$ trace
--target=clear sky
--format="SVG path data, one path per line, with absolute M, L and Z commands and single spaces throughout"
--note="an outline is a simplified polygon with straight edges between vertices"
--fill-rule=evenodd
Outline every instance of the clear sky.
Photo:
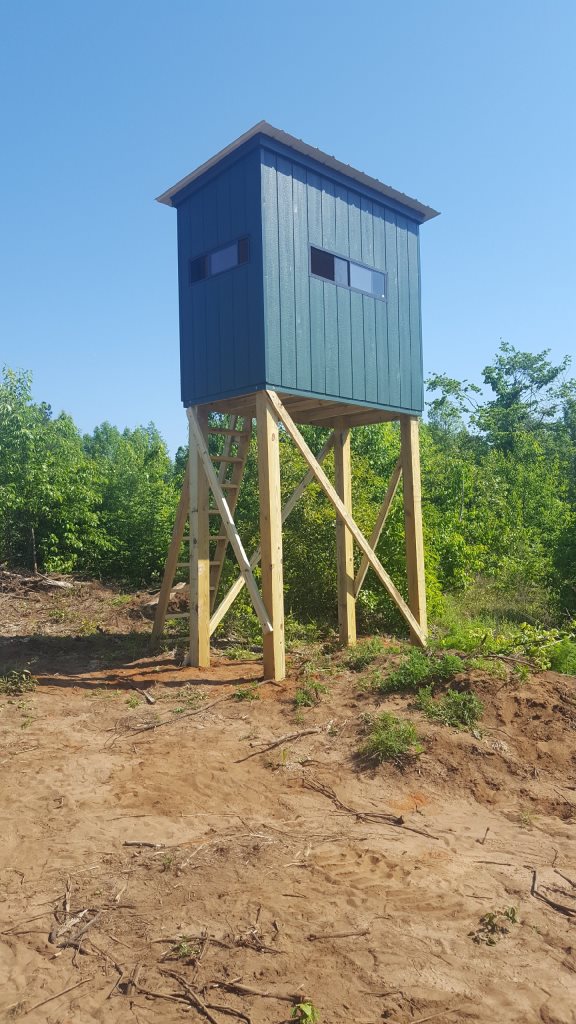
M 476 380 L 503 338 L 522 349 L 575 355 L 576 285 L 576 5 L 573 0 L 368 0 L 358 3 L 298 0 L 289 3 L 174 0 L 0 0 L 0 362 L 33 370 L 36 397 L 71 413 L 83 431 L 106 419 L 122 427 L 155 421 L 173 450 L 186 436 L 179 394 L 175 211 L 155 203 L 153 198 L 262 118 L 442 211 L 442 216 L 422 227 L 423 312 L 425 369 Z

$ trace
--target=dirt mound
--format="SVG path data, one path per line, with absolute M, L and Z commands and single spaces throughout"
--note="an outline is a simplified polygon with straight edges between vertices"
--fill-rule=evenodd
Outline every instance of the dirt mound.
M 25 651 L 40 682 L 35 692 L 0 700 L 2 804 L 0 935 L 0 1019 L 69 1024 L 192 1020 L 273 1024 L 289 1020 L 296 1004 L 312 1001 L 322 1024 L 414 1024 L 418 1021 L 574 1024 L 576 1001 L 574 819 L 574 680 L 549 673 L 523 681 L 476 672 L 468 682 L 485 702 L 484 718 L 476 735 L 430 722 L 402 696 L 379 703 L 338 656 L 322 662 L 318 705 L 295 709 L 294 694 L 313 671 L 305 655 L 292 662 L 292 677 L 286 685 L 254 684 L 261 676 L 260 662 L 221 660 L 208 673 L 182 668 L 170 653 L 134 658 L 118 641 L 141 643 L 148 635 L 98 587 L 103 632 L 75 638 L 62 632 L 29 639 Z M 385 709 L 415 722 L 425 751 L 401 768 L 391 763 L 372 768 L 356 758 L 367 715 Z M 18 657 L 22 627 L 2 648 L 12 664 Z M 68 625 L 48 618 L 50 629 Z M 82 615 L 82 587 L 75 608 Z

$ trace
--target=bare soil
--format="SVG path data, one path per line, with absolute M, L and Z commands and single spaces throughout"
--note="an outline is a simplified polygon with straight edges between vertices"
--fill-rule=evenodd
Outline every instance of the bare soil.
M 142 597 L 126 598 L 98 584 L 76 583 L 70 592 L 5 581 L 0 594 L 0 669 L 28 666 L 39 681 L 34 692 L 0 699 L 0 1020 L 55 1024 L 236 1021 L 271 1024 L 289 1020 L 296 1003 L 311 999 L 323 1024 L 454 1022 L 573 1024 L 576 1020 L 575 679 L 546 672 L 521 681 L 506 667 L 461 680 L 486 702 L 481 731 L 474 735 L 429 722 L 401 696 L 379 702 L 337 652 L 329 660 L 310 650 L 293 654 L 286 685 L 259 684 L 259 700 L 236 700 L 234 691 L 261 677 L 260 662 L 216 655 L 208 673 L 182 667 L 174 650 L 151 656 L 147 649 L 150 626 L 140 611 Z M 356 757 L 368 714 L 382 709 L 412 719 L 423 738 L 425 753 L 404 765 L 367 766 Z M 293 697 L 305 674 L 328 687 L 315 707 L 296 711 Z M 517 923 L 497 918 L 507 929 L 489 945 L 479 919 L 514 907 Z

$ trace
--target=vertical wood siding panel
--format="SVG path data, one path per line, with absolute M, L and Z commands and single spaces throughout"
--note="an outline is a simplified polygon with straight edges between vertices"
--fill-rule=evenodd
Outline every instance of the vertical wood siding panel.
M 238 173 L 236 165 L 231 170 L 218 176 L 215 182 L 216 194 L 217 230 L 217 245 L 221 246 L 233 240 L 231 228 L 231 211 L 230 188 L 230 179 Z
M 375 302 L 375 320 L 377 359 L 377 396 L 376 401 L 385 404 L 389 404 L 388 335 L 387 312 L 387 302 Z M 384 210 L 374 203 L 374 268 L 386 272 L 385 217 Z
M 308 225 L 306 170 L 294 163 L 293 171 L 294 257 L 295 289 L 296 375 L 297 389 L 310 390 L 312 386 L 311 373 L 309 264 Z
M 282 365 L 281 359 L 280 310 L 280 277 L 278 235 L 278 209 L 276 156 L 265 150 L 262 155 L 262 197 L 263 219 L 263 260 L 266 338 L 266 382 L 277 386 L 281 380 Z
M 365 401 L 377 401 L 377 380 L 378 374 L 376 341 L 375 312 L 376 300 L 369 296 L 364 295 L 363 302 L 364 350 L 365 372 Z M 361 201 L 361 236 L 362 262 L 374 267 L 374 218 L 372 201 L 362 196 Z
M 292 163 L 279 155 L 277 161 L 278 230 L 280 288 L 280 328 L 281 350 L 281 379 L 277 382 L 288 388 L 295 388 L 297 383 L 295 304 L 294 253 L 294 226 L 292 180 Z
M 420 288 L 419 245 L 419 236 L 418 227 L 408 221 L 408 251 L 410 302 L 411 371 L 411 408 L 420 412 L 423 408 L 423 376 L 422 353 L 421 311 Z
M 337 305 L 337 289 L 334 283 L 325 283 L 324 290 L 325 316 L 324 321 L 325 361 L 326 394 L 339 396 L 338 322 Z M 322 179 L 322 188 L 321 210 L 322 216 L 322 247 L 334 253 L 336 246 L 336 212 L 334 183 L 327 179 Z
M 400 365 L 400 398 L 402 407 L 411 409 L 411 382 L 410 378 L 411 366 L 410 333 L 410 298 L 408 260 L 407 221 L 401 216 L 397 214 L 398 290 Z
M 310 296 L 311 359 L 312 390 L 319 394 L 326 394 L 325 355 L 324 302 L 324 287 L 323 282 L 309 276 Z M 307 201 L 309 244 L 315 246 L 322 246 L 322 214 L 321 203 L 322 185 L 320 176 L 307 170 Z
M 245 383 L 253 386 L 264 383 L 266 378 L 266 348 L 264 310 L 263 232 L 262 181 L 261 156 L 259 149 L 248 155 L 245 166 L 245 190 L 246 232 L 250 237 L 250 262 L 245 268 L 249 281 L 249 289 L 243 294 L 247 309 L 246 318 L 246 325 L 248 349 L 246 360 L 246 370 Z
M 235 370 L 234 291 L 238 269 L 233 269 L 218 278 L 219 323 L 220 341 L 220 363 L 221 385 L 224 392 L 238 386 Z M 242 173 L 241 165 L 235 164 L 229 171 L 216 179 L 218 220 L 218 246 L 225 245 L 238 237 L 238 218 L 232 215 L 232 186 L 238 180 Z
M 345 257 L 349 257 L 349 228 L 348 205 L 348 190 L 341 185 L 335 185 L 335 252 Z
M 243 298 L 249 290 L 250 284 L 249 276 L 246 272 L 246 266 L 235 268 L 231 277 L 232 294 L 231 299 L 231 342 L 229 364 L 227 370 L 230 388 L 236 387 L 238 382 L 243 382 L 249 357 L 247 330 L 247 306 Z M 230 179 L 229 193 L 230 239 L 241 238 L 246 232 L 245 163 L 241 160 L 233 169 Z
M 385 215 L 386 264 L 388 276 L 387 327 L 388 347 L 389 402 L 391 406 L 400 407 L 400 344 L 398 298 L 398 269 L 396 215 L 391 211 L 387 209 Z
M 339 349 L 339 382 L 340 386 L 339 395 L 344 398 L 351 399 L 353 392 L 351 317 L 351 294 L 348 289 L 339 287 L 337 290 L 338 343 Z
M 355 292 L 350 292 L 351 320 L 352 370 L 353 379 L 352 384 L 352 392 L 354 399 L 365 400 L 365 369 L 364 346 L 363 313 L 362 294 Z M 349 235 L 350 259 L 358 261 L 362 261 L 361 199 L 355 192 L 349 192 Z

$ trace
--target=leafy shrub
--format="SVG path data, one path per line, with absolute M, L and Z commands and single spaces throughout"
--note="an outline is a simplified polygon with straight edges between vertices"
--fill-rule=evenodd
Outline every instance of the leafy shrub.
M 0 694 L 7 696 L 18 696 L 34 690 L 38 681 L 27 669 L 20 670 L 12 669 L 0 677 Z
M 483 714 L 484 706 L 481 700 L 472 692 L 460 692 L 451 688 L 437 700 L 432 697 L 432 687 L 426 687 L 419 690 L 416 703 L 420 710 L 430 719 L 458 729 L 465 728 L 471 729 L 475 727 Z
M 379 763 L 385 760 L 392 760 L 399 764 L 403 764 L 407 759 L 419 755 L 423 750 L 416 730 L 412 723 L 403 721 L 388 713 L 382 713 L 369 722 L 370 731 L 361 745 L 358 752 L 362 756 Z
M 461 658 L 455 655 L 447 654 L 440 656 L 429 655 L 414 647 L 403 659 L 397 668 L 385 676 L 379 676 L 374 679 L 374 687 L 382 694 L 416 691 L 424 683 L 428 684 L 446 682 L 464 670 L 465 666 Z
M 370 664 L 374 661 L 383 653 L 384 647 L 381 638 L 374 637 L 369 639 L 359 642 L 356 647 L 352 648 L 345 659 L 346 666 L 351 670 L 357 672 L 361 672 Z
M 479 921 L 479 927 L 474 931 L 469 933 L 475 943 L 479 944 L 494 945 L 505 935 L 510 931 L 508 924 L 518 924 L 518 917 L 516 908 L 512 906 L 500 911 L 494 911 L 484 914 Z
M 292 1009 L 290 1017 L 296 1022 L 301 1022 L 301 1024 L 319 1024 L 320 1019 L 317 1010 L 312 1002 L 308 1000 L 295 1004 Z
M 576 641 L 566 638 L 559 642 L 551 652 L 550 657 L 550 668 L 557 672 L 570 675 L 576 675 Z

